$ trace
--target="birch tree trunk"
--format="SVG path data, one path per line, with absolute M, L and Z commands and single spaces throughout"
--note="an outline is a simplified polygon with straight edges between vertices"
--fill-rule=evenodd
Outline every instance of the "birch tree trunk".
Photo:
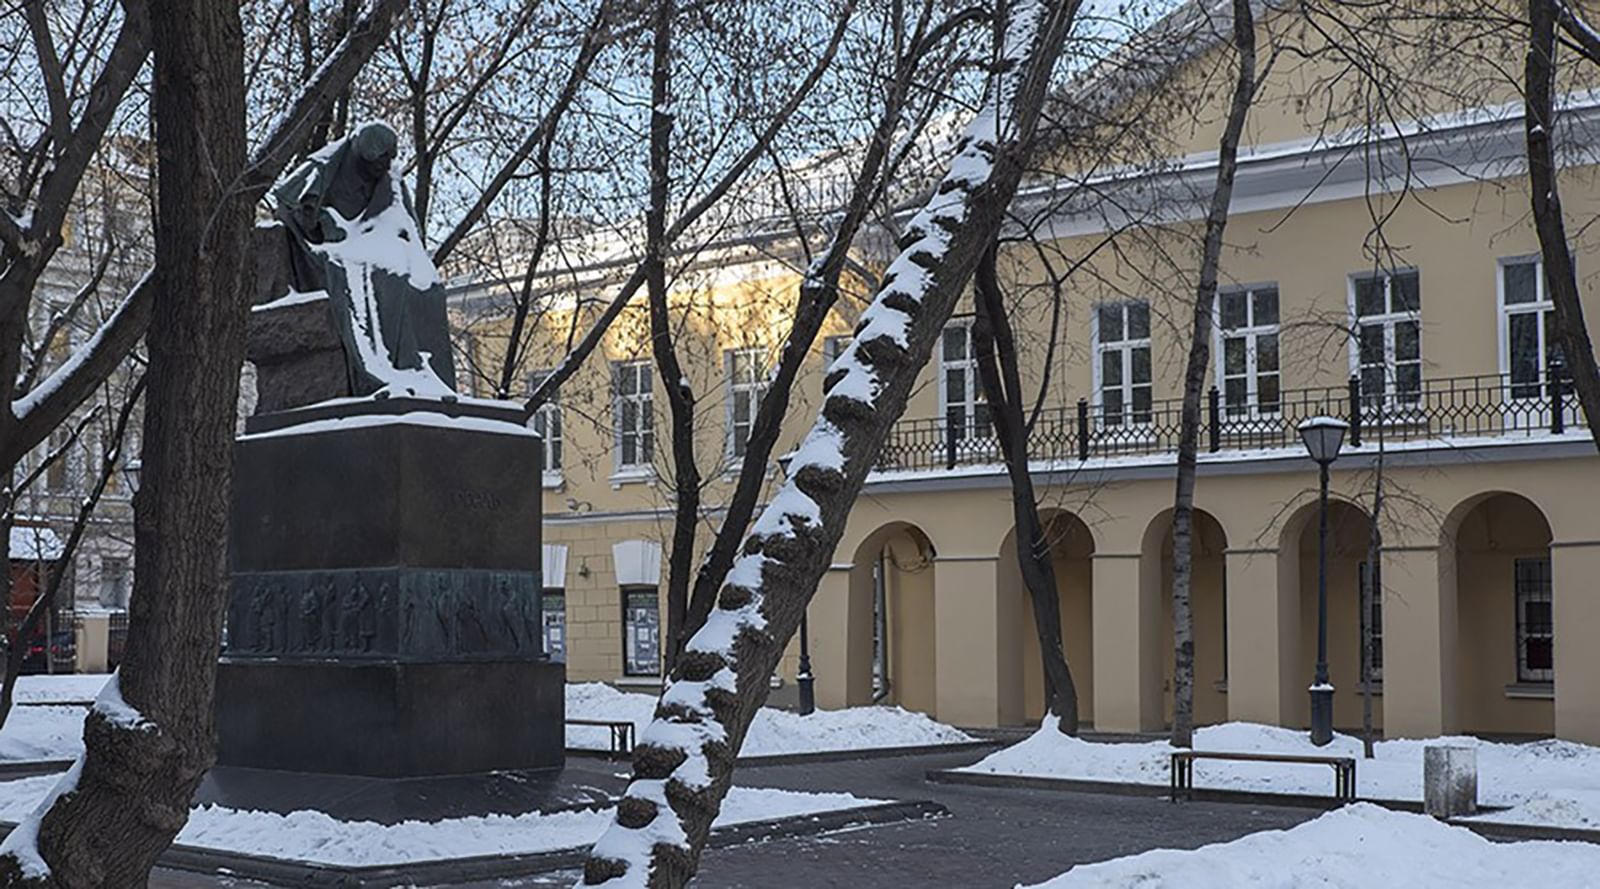
M 1556 69 L 1556 25 L 1559 12 L 1557 0 L 1530 0 L 1530 40 L 1525 69 L 1525 123 L 1532 209 L 1548 289 L 1554 309 L 1563 358 L 1578 395 L 1593 441 L 1600 450 L 1600 371 L 1586 325 L 1572 257 L 1568 243 L 1557 178 L 1557 165 L 1551 137 L 1554 124 L 1553 94 Z
M 0 859 L 0 884 L 72 887 L 143 887 L 153 864 L 185 822 L 193 792 L 213 760 L 213 691 L 227 579 L 226 550 L 232 447 L 245 322 L 243 287 L 253 203 L 238 186 L 247 168 L 242 32 L 237 5 L 174 0 L 151 6 L 158 175 L 156 258 L 142 459 L 144 486 L 136 496 L 135 544 L 138 563 L 125 660 L 85 722 L 85 753 L 52 795 L 53 803 L 37 823 L 24 822 Z
M 1210 343 L 1223 237 L 1227 225 L 1237 160 L 1238 146 L 1255 88 L 1255 30 L 1250 0 L 1234 0 L 1232 30 L 1238 58 L 1237 78 L 1220 146 L 1216 183 L 1206 222 L 1184 382 L 1172 528 L 1173 548 L 1172 607 L 1174 643 L 1174 708 L 1170 743 L 1178 748 L 1193 746 L 1194 648 L 1191 604 L 1193 535 L 1193 507 L 1202 394 L 1210 358 Z
M 753 526 L 704 626 L 692 638 L 672 671 L 651 725 L 642 733 L 635 755 L 633 780 L 617 808 L 614 822 L 589 853 L 582 882 L 587 885 L 680 887 L 692 879 L 718 809 L 732 782 L 734 761 L 751 722 L 768 695 L 768 681 L 828 565 L 855 500 L 936 339 L 987 246 L 993 242 L 1018 184 L 1055 63 L 1078 7 L 1076 0 L 1020 0 L 1002 5 L 996 19 L 997 49 L 984 108 L 968 129 L 940 186 L 908 225 L 901 253 L 885 273 L 883 286 L 863 314 L 852 344 L 828 369 L 823 409 L 791 464 L 791 474 Z

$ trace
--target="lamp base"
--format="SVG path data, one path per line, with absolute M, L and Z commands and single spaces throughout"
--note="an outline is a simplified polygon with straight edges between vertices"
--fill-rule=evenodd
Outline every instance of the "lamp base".
M 1311 740 L 1314 745 L 1320 747 L 1328 745 L 1333 740 L 1333 699 L 1334 689 L 1330 684 L 1322 683 L 1310 687 L 1311 729 Z

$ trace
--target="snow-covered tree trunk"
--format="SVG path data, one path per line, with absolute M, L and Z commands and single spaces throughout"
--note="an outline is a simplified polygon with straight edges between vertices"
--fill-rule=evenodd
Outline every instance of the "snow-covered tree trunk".
M 226 552 L 232 444 L 246 313 L 243 290 L 252 204 L 236 186 L 247 169 L 242 30 L 237 5 L 171 0 L 151 8 L 159 182 L 147 398 L 142 457 L 145 484 L 136 497 L 135 542 L 138 563 L 125 660 L 85 721 L 85 753 L 52 795 L 48 809 L 24 822 L 7 841 L 0 862 L 0 883 L 84 888 L 144 886 L 155 861 L 185 822 L 194 790 L 213 761 L 213 688 L 227 579 Z
M 996 17 L 997 50 L 985 105 L 964 136 L 949 170 L 924 208 L 909 223 L 900 254 L 885 274 L 882 287 L 861 317 L 853 342 L 828 368 L 822 411 L 794 457 L 789 478 L 753 525 L 705 626 L 692 637 L 672 671 L 651 725 L 642 734 L 635 754 L 633 778 L 611 825 L 591 851 L 582 881 L 588 885 L 679 887 L 691 880 L 721 802 L 731 784 L 735 758 L 751 722 L 768 695 L 767 682 L 831 558 L 858 493 L 931 348 L 985 249 L 994 239 L 1019 182 L 1054 66 L 1079 3 L 1074 0 L 1020 0 L 1002 4 Z
M 1255 88 L 1255 29 L 1250 0 L 1233 0 L 1233 38 L 1238 57 L 1237 75 L 1228 116 L 1220 143 L 1216 182 L 1206 222 L 1184 382 L 1172 530 L 1173 540 L 1172 600 L 1174 643 L 1174 710 L 1170 743 L 1181 748 L 1193 746 L 1194 648 L 1191 604 L 1193 532 L 1193 506 L 1202 396 L 1210 355 L 1214 303 L 1218 287 L 1220 257 L 1228 218 L 1240 139 Z

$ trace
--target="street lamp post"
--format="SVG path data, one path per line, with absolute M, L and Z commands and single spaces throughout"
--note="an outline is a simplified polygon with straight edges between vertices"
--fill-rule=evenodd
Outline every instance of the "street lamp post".
M 1349 425 L 1345 422 L 1329 416 L 1310 418 L 1299 425 L 1298 430 L 1309 455 L 1319 466 L 1320 485 L 1319 506 L 1317 650 L 1317 657 L 1313 682 L 1309 689 L 1311 710 L 1311 741 L 1316 746 L 1325 746 L 1331 742 L 1333 734 L 1333 687 L 1329 679 L 1327 659 L 1327 570 L 1329 467 L 1337 458 Z
M 809 606 L 802 611 L 799 629 L 800 652 L 796 679 L 798 694 L 798 713 L 803 716 L 810 715 L 815 712 L 814 679 L 809 651 L 808 615 Z M 779 457 L 778 462 L 786 480 L 795 453 L 791 451 Z

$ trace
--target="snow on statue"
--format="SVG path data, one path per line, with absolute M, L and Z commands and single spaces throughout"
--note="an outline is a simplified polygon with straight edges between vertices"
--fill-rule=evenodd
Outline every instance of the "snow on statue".
M 309 157 L 274 190 L 277 217 L 283 224 L 290 241 L 292 287 L 303 294 L 326 290 L 334 324 L 344 348 L 351 395 L 409 395 L 447 397 L 455 392 L 455 376 L 442 283 L 425 249 L 398 171 L 392 168 L 398 137 L 385 123 L 368 123 Z

